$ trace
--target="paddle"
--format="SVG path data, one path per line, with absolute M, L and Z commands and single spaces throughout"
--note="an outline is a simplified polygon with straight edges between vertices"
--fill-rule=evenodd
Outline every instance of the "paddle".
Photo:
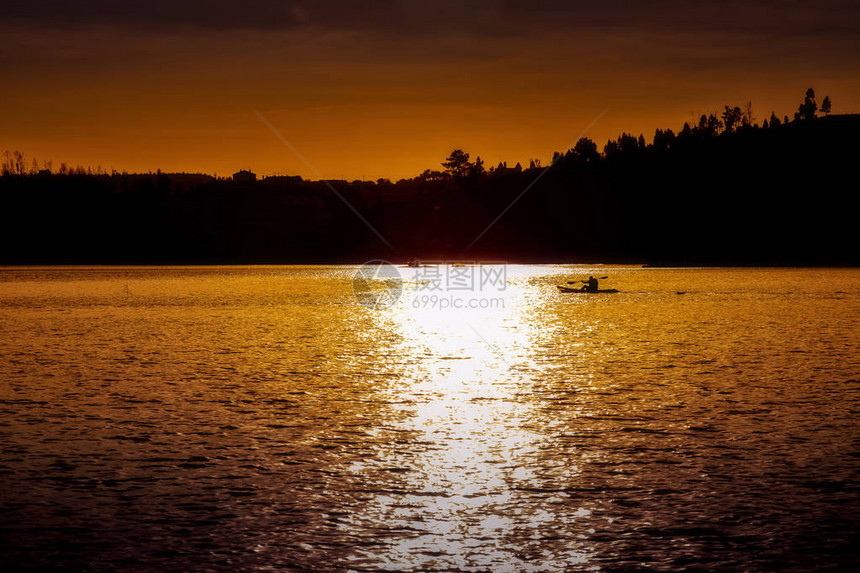
M 580 280 L 582 281 L 568 281 L 567 284 L 587 283 L 589 281 L 585 280 Z M 609 278 L 608 276 L 601 276 L 603 277 L 599 277 L 598 280 L 605 280 Z

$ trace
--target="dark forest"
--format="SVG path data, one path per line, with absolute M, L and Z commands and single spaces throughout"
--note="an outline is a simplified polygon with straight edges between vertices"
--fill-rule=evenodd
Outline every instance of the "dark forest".
M 197 174 L 150 173 L 144 174 L 111 173 L 61 166 L 57 171 L 27 160 L 21 152 L 6 152 L 0 184 L 0 264 L 350 263 L 371 259 L 536 262 L 603 262 L 666 265 L 858 265 L 854 201 L 857 190 L 856 160 L 860 155 L 860 115 L 830 115 L 829 97 L 818 106 L 810 89 L 793 118 L 772 116 L 758 126 L 749 108 L 727 107 L 677 131 L 658 129 L 651 139 L 625 133 L 602 148 L 585 137 L 569 150 L 556 152 L 551 165 L 487 166 L 461 149 L 415 178 L 396 181 L 307 181 L 297 177 L 257 178 L 245 171 L 228 180 Z

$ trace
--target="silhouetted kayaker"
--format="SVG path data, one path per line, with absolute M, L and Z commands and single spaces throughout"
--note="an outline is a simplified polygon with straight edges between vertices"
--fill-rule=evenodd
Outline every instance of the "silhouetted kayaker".
M 582 288 L 582 291 L 591 292 L 597 292 L 599 287 L 598 286 L 598 280 L 591 275 L 588 280 L 584 280 L 581 282 L 586 283 Z

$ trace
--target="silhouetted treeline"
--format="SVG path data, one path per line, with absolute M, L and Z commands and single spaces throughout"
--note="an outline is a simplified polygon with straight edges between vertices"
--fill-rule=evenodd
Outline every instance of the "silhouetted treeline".
M 68 170 L 63 176 L 42 168 L 6 174 L 0 180 L 3 223 L 0 232 L 0 262 L 7 264 L 68 263 L 226 263 L 359 262 L 373 258 L 404 260 L 409 258 L 462 260 L 636 262 L 662 264 L 858 264 L 853 199 L 857 192 L 855 163 L 860 155 L 860 115 L 817 117 L 818 106 L 802 104 L 796 117 L 779 119 L 774 114 L 761 126 L 754 124 L 750 107 L 729 107 L 675 132 L 658 129 L 650 143 L 642 136 L 623 134 L 600 149 L 585 137 L 570 150 L 556 153 L 551 166 L 491 166 L 457 149 L 443 162 L 444 171 L 428 170 L 416 178 L 392 182 L 305 181 L 297 177 L 225 180 L 194 174 L 102 174 Z M 395 250 L 390 249 L 370 227 L 376 230 Z

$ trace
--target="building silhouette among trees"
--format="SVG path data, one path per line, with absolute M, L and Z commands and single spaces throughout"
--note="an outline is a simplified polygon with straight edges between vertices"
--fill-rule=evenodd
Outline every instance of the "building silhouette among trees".
M 232 180 L 237 183 L 254 183 L 257 179 L 257 175 L 249 170 L 240 170 L 232 175 Z

